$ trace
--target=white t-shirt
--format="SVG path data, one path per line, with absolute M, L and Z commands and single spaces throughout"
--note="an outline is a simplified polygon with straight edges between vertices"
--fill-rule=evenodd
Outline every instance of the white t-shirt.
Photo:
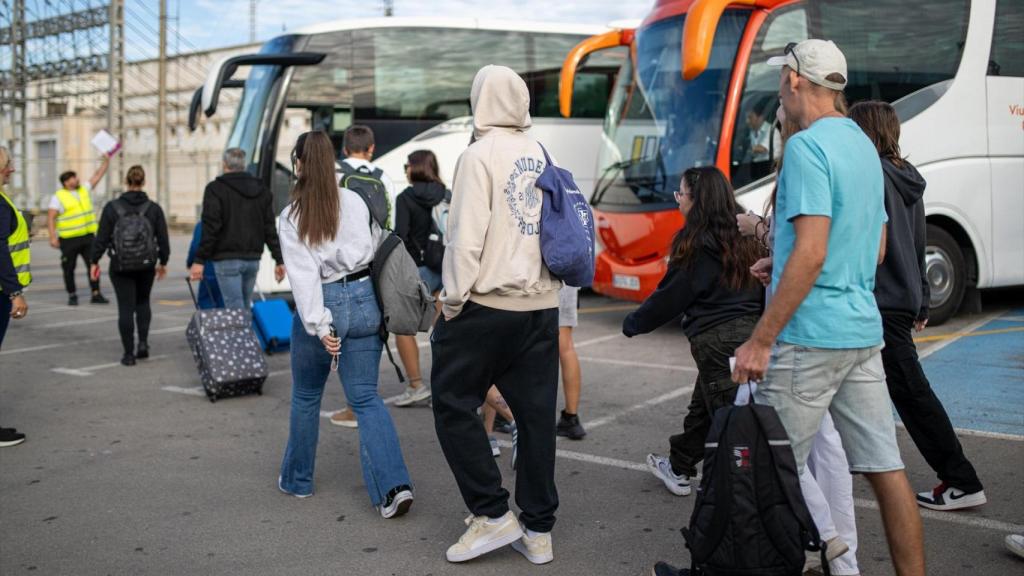
M 381 180 L 387 192 L 391 208 L 390 220 L 388 224 L 390 228 L 394 229 L 395 208 L 396 210 L 398 192 L 394 183 L 385 172 L 382 171 Z M 365 167 L 372 172 L 378 168 L 371 162 L 363 159 L 353 158 L 346 158 L 343 162 L 355 169 Z
M 767 122 L 763 122 L 759 129 L 750 129 L 750 142 L 753 161 L 760 162 L 769 160 L 769 151 L 771 147 L 772 126 Z M 761 152 L 753 150 L 757 147 L 763 147 L 765 151 Z
M 48 209 L 52 210 L 56 210 L 59 215 L 63 214 L 64 210 L 63 206 L 58 198 L 55 192 L 51 197 L 48 207 Z M 90 185 L 86 182 L 81 184 L 81 187 L 85 189 L 90 195 L 92 190 Z M 73 195 L 77 191 L 71 191 Z

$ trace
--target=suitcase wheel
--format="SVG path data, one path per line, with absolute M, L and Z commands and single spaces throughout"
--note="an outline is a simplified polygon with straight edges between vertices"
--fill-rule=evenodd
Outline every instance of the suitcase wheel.
M 217 401 L 217 397 L 212 395 L 208 396 L 208 398 L 211 403 L 215 403 Z

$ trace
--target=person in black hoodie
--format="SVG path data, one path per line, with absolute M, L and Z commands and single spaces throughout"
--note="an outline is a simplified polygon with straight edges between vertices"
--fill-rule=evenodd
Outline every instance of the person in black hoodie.
M 928 321 L 929 287 L 925 266 L 926 224 L 923 198 L 926 182 L 914 166 L 901 157 L 899 145 L 900 123 L 893 106 L 881 101 L 865 101 L 852 106 L 849 115 L 875 144 L 879 152 L 884 175 L 885 207 L 888 217 L 885 258 L 877 272 L 874 294 L 882 316 L 884 343 L 882 358 L 890 396 L 908 432 L 925 459 L 939 477 L 941 483 L 932 490 L 917 494 L 917 502 L 922 507 L 938 510 L 956 510 L 985 504 L 987 499 L 975 469 L 965 454 L 943 405 L 933 391 L 920 363 L 912 334 L 923 330 Z
M 145 174 L 142 166 L 134 165 L 128 171 L 126 177 L 127 190 L 117 199 L 106 204 L 101 215 L 98 231 L 92 246 L 90 271 L 92 279 L 98 279 L 100 275 L 99 263 L 105 252 L 110 251 L 110 279 L 116 293 L 118 308 L 118 325 L 124 351 L 121 363 L 126 366 L 136 365 L 136 359 L 144 359 L 149 357 L 148 335 L 151 318 L 150 297 L 154 279 L 162 280 L 166 275 L 166 267 L 170 254 L 167 224 L 161 207 L 150 200 L 142 189 L 145 183 Z M 139 269 L 125 270 L 115 249 L 116 243 L 115 232 L 118 222 L 130 213 L 141 214 L 149 223 L 154 236 L 157 250 L 156 258 L 148 265 Z M 138 346 L 136 350 L 134 341 L 136 322 L 138 330 Z
M 440 177 L 436 156 L 430 150 L 416 150 L 409 155 L 405 166 L 406 176 L 411 185 L 397 196 L 396 207 L 395 234 L 401 238 L 417 266 L 422 279 L 436 298 L 441 288 L 441 274 L 440 263 L 432 261 L 430 250 L 439 246 L 443 252 L 442 236 L 443 232 L 439 230 L 433 214 L 435 207 L 444 202 L 450 202 L 451 194 Z M 396 406 L 407 406 L 430 398 L 431 392 L 429 385 L 423 384 L 420 366 L 418 345 L 415 336 L 396 335 L 396 342 L 402 362 L 410 379 L 408 387 L 395 403 Z
M 737 385 L 732 382 L 729 361 L 735 350 L 749 338 L 760 316 L 763 305 L 763 288 L 748 270 L 763 254 L 755 238 L 741 236 L 736 224 L 736 216 L 742 213 L 735 200 L 733 190 L 723 174 L 713 166 L 690 168 L 684 172 L 676 199 L 687 222 L 674 239 L 669 257 L 669 268 L 657 289 L 640 307 L 625 318 L 622 332 L 628 337 L 650 332 L 682 315 L 682 324 L 699 371 L 681 434 L 670 436 L 670 457 L 648 454 L 648 468 L 676 496 L 686 496 L 691 492 L 690 481 L 704 455 L 704 444 L 715 409 L 734 403 Z
M 200 281 L 203 276 L 204 266 L 207 261 L 217 262 L 215 272 L 225 306 L 229 308 L 241 308 L 247 311 L 251 308 L 251 300 L 264 244 L 269 248 L 276 264 L 275 275 L 277 282 L 281 282 L 286 275 L 276 228 L 272 195 L 259 179 L 246 172 L 245 152 L 238 148 L 229 148 L 223 154 L 224 173 L 208 184 L 204 193 L 201 221 L 202 225 L 201 241 L 190 270 L 192 281 Z

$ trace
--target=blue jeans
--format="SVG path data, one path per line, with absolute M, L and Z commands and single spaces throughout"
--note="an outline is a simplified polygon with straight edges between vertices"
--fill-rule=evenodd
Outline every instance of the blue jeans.
M 225 308 L 241 308 L 248 311 L 251 307 L 253 290 L 255 285 L 257 273 L 259 269 L 259 260 L 248 260 L 233 259 L 215 261 L 215 272 L 220 291 L 222 295 Z
M 378 378 L 382 344 L 378 334 L 381 317 L 371 282 L 367 280 L 347 284 L 335 283 L 323 285 L 324 305 L 331 311 L 337 333 L 342 340 L 338 370 L 347 401 L 357 418 L 360 443 L 360 457 L 364 479 L 372 504 L 379 507 L 391 489 L 401 485 L 411 485 L 396 431 L 389 413 L 378 393 Z M 324 387 L 330 372 L 331 358 L 317 337 L 307 335 L 297 314 L 292 328 L 291 359 L 293 381 L 289 437 L 281 468 L 281 488 L 296 495 L 312 495 L 315 458 L 320 422 L 320 409 Z

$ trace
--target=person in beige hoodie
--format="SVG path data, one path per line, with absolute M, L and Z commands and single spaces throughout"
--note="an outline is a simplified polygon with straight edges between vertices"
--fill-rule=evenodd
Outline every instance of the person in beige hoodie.
M 446 551 L 449 562 L 463 562 L 509 544 L 535 564 L 553 560 L 551 537 L 558 501 L 554 480 L 555 448 L 555 420 L 558 380 L 558 295 L 562 282 L 550 274 L 540 255 L 540 219 L 543 194 L 534 184 L 546 166 L 541 146 L 527 134 L 531 124 L 528 86 L 511 68 L 488 65 L 477 73 L 470 92 L 474 124 L 473 144 L 460 156 L 455 172 L 443 268 L 442 315 L 432 333 L 432 395 L 437 437 L 471 515 L 466 533 Z M 477 410 L 494 382 L 513 412 L 519 429 L 516 501 L 522 513 L 518 519 L 510 510 L 506 491 Z

